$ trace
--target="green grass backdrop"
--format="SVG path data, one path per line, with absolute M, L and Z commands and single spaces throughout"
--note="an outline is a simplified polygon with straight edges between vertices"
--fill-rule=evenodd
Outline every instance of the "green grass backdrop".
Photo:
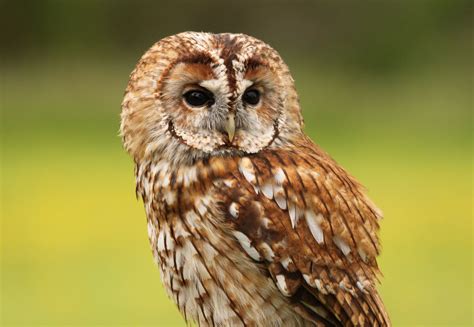
M 1 325 L 8 326 L 107 326 L 128 325 L 185 326 L 172 302 L 166 298 L 148 244 L 144 210 L 134 194 L 133 164 L 122 149 L 118 134 L 120 103 L 128 76 L 138 58 L 151 42 L 167 34 L 187 29 L 240 30 L 279 42 L 279 35 L 244 21 L 230 26 L 223 21 L 209 25 L 183 20 L 146 30 L 151 23 L 144 22 L 135 30 L 140 41 L 128 47 L 123 44 L 132 38 L 122 31 L 105 30 L 94 15 L 84 10 L 75 16 L 64 2 L 50 1 L 45 9 L 34 17 L 48 17 L 30 23 L 44 28 L 38 31 L 47 41 L 43 46 L 26 32 L 19 32 L 20 45 L 10 42 L 0 69 L 2 76 L 1 177 Z M 379 35 L 380 43 L 346 53 L 339 25 L 323 19 L 321 24 L 307 18 L 299 29 L 328 28 L 338 39 L 336 43 L 321 42 L 322 46 L 306 46 L 304 33 L 294 44 L 284 33 L 280 50 L 292 70 L 300 96 L 308 134 L 367 187 L 370 195 L 385 214 L 381 233 L 383 252 L 379 262 L 384 275 L 380 289 L 395 326 L 473 325 L 472 216 L 472 37 L 465 10 L 472 10 L 458 2 L 461 9 L 450 22 L 412 41 L 409 33 L 399 32 L 389 12 L 368 26 L 359 12 L 361 27 L 356 35 L 362 40 L 378 27 L 390 24 L 390 33 Z M 95 30 L 117 40 L 98 50 L 99 40 L 92 41 Z M 443 10 L 418 15 L 416 28 L 422 28 Z M 402 7 L 402 17 L 411 17 L 409 2 Z M 116 9 L 126 18 L 127 5 L 119 1 L 123 8 Z M 75 23 L 93 30 L 87 35 Z M 57 21 L 50 19 L 54 8 L 58 10 Z M 297 12 L 298 4 L 283 3 Z M 74 23 L 68 24 L 64 13 L 70 14 Z M 390 47 L 384 36 L 396 43 Z M 76 45 L 70 38 L 81 40 Z M 335 16 L 333 8 L 326 9 Z

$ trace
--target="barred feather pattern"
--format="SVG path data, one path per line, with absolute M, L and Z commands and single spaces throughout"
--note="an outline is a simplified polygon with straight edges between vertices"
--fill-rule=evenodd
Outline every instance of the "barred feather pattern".
M 276 51 L 264 42 L 243 34 L 184 32 L 158 41 L 143 55 L 131 75 L 122 104 L 121 131 L 124 147 L 135 162 L 136 192 L 144 201 L 148 222 L 148 234 L 153 254 L 160 268 L 162 281 L 169 296 L 176 304 L 187 322 L 195 322 L 202 326 L 390 326 L 390 320 L 375 286 L 380 274 L 375 257 L 381 252 L 378 234 L 381 213 L 364 193 L 364 188 L 304 134 L 302 116 L 294 83 L 288 68 Z M 185 96 L 189 90 L 203 93 L 211 100 L 199 106 L 188 103 Z M 248 89 L 259 96 L 258 101 L 250 103 L 243 98 Z
M 162 278 L 170 297 L 174 299 L 184 316 L 203 325 L 271 325 L 275 326 L 332 325 L 388 326 L 389 320 L 374 284 L 379 272 L 375 259 L 380 250 L 377 232 L 381 213 L 364 194 L 361 186 L 311 141 L 305 140 L 285 149 L 264 151 L 250 156 L 213 158 L 175 169 L 164 162 L 149 162 L 137 167 L 137 190 L 144 200 L 148 218 L 149 236 L 153 253 L 161 268 Z

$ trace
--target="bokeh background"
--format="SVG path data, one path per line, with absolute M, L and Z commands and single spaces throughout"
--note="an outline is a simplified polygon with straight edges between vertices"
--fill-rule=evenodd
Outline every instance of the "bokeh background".
M 395 326 L 473 325 L 472 215 L 472 39 L 472 1 L 447 0 L 385 1 L 172 1 L 5 1 L 1 1 L 1 68 L 1 321 L 2 326 L 119 325 L 185 326 L 173 304 L 166 298 L 148 246 L 144 209 L 134 197 L 133 163 L 122 149 L 118 134 L 120 103 L 128 77 L 140 55 L 158 39 L 182 31 L 243 32 L 265 40 L 281 52 L 293 72 L 301 98 L 307 133 L 366 186 L 370 195 L 385 213 L 381 235 L 384 250 L 379 263 L 385 275 L 380 289 Z

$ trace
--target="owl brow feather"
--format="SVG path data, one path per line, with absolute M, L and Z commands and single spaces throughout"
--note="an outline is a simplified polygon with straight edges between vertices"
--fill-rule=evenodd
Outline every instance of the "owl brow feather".
M 264 66 L 265 67 L 269 67 L 260 60 L 254 56 L 249 58 L 245 61 L 244 66 L 246 71 L 254 70 L 260 67 Z
M 179 63 L 196 64 L 201 64 L 208 65 L 214 62 L 213 58 L 212 58 L 207 54 L 203 52 L 196 52 L 198 53 L 193 53 L 179 58 L 175 63 L 175 64 Z

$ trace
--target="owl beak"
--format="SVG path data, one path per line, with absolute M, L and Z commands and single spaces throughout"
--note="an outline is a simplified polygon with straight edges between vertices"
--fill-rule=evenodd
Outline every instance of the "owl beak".
M 235 117 L 234 113 L 229 113 L 227 117 L 227 120 L 225 124 L 225 131 L 227 132 L 229 139 L 229 140 L 231 143 L 233 139 L 235 134 Z

